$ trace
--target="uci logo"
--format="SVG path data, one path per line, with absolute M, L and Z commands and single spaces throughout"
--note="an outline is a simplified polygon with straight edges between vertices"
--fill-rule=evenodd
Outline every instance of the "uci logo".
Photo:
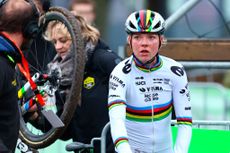
M 136 85 L 145 85 L 146 84 L 145 81 L 140 81 L 136 82 Z

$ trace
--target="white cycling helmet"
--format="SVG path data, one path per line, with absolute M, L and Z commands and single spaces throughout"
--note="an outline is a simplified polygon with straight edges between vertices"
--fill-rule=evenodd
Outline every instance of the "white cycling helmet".
M 165 21 L 162 16 L 158 13 L 150 10 L 142 10 L 134 12 L 133 13 L 129 15 L 126 21 L 125 26 L 126 32 L 129 34 L 141 32 L 146 32 L 155 33 L 161 35 L 164 33 L 165 27 Z

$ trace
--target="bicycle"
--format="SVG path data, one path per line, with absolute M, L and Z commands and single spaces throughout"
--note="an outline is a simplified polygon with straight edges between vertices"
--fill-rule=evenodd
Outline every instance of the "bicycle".
M 83 78 L 85 62 L 86 62 L 86 54 L 84 50 L 84 45 L 82 40 L 80 27 L 74 16 L 70 13 L 67 9 L 59 7 L 51 7 L 47 12 L 40 17 L 39 22 L 39 33 L 44 36 L 47 29 L 48 24 L 52 21 L 57 20 L 63 23 L 67 28 L 71 36 L 72 40 L 72 47 L 74 51 L 74 72 L 73 76 L 72 83 L 69 94 L 67 96 L 65 101 L 62 101 L 64 106 L 63 111 L 60 116 L 57 116 L 55 111 L 47 108 L 47 104 L 41 99 L 41 95 L 45 92 L 48 96 L 48 100 L 52 100 L 55 105 L 55 101 L 54 94 L 59 86 L 59 80 L 60 78 L 56 72 L 47 75 L 45 72 L 45 63 L 47 63 L 51 60 L 49 56 L 50 54 L 46 43 L 44 43 L 43 51 L 43 57 L 38 57 L 38 52 L 42 52 L 41 50 L 33 53 L 31 57 L 35 58 L 30 61 L 34 61 L 35 65 L 29 64 L 30 69 L 29 73 L 34 75 L 25 83 L 26 78 L 22 76 L 21 72 L 17 68 L 17 78 L 19 83 L 18 86 L 20 90 L 18 92 L 20 116 L 20 127 L 19 136 L 20 140 L 32 148 L 37 149 L 44 148 L 48 146 L 61 136 L 65 129 L 68 125 L 72 117 L 76 107 L 77 103 L 76 101 L 80 98 L 81 87 Z M 44 118 L 48 120 L 50 125 L 46 128 L 47 125 L 42 125 L 37 126 L 33 124 L 33 122 L 28 120 L 29 111 L 35 103 L 37 107 L 37 113 L 40 118 Z

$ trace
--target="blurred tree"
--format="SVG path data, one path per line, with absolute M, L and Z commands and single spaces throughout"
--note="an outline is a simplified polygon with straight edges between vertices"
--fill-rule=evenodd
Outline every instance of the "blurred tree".
M 106 24 L 107 16 L 109 9 L 108 11 L 108 7 L 109 1 L 107 0 L 98 0 L 94 1 L 96 2 L 96 20 L 95 22 L 96 26 L 99 30 L 101 32 L 102 38 L 105 38 L 106 26 L 107 28 Z

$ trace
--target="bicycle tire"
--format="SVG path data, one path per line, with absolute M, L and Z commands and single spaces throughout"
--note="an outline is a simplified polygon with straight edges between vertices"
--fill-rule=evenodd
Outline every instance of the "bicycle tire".
M 31 147 L 35 149 L 44 148 L 48 146 L 61 136 L 65 129 L 68 125 L 73 115 L 77 105 L 77 100 L 79 100 L 80 96 L 83 78 L 86 59 L 86 53 L 84 50 L 84 46 L 80 28 L 79 24 L 76 20 L 75 18 L 67 9 L 59 7 L 51 7 L 40 19 L 42 25 L 47 25 L 47 23 L 53 20 L 58 20 L 64 23 L 69 31 L 71 35 L 73 43 L 74 53 L 74 60 L 75 64 L 73 77 L 69 95 L 68 95 L 64 104 L 63 111 L 60 117 L 61 121 L 66 125 L 64 127 L 55 129 L 53 128 L 41 135 L 37 135 L 31 132 L 27 127 L 21 112 L 20 119 L 20 125 L 19 138 L 25 143 Z

